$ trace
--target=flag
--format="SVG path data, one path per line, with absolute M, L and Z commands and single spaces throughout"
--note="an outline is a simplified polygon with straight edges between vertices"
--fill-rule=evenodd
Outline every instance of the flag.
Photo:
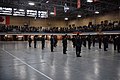
M 0 24 L 2 24 L 9 25 L 10 23 L 10 17 L 8 16 L 0 16 Z
M 93 2 L 96 2 L 100 0 L 98 0 L 93 0 Z
M 81 6 L 80 0 L 77 0 L 77 8 L 80 8 Z
M 54 16 L 56 16 L 56 7 L 54 7 Z

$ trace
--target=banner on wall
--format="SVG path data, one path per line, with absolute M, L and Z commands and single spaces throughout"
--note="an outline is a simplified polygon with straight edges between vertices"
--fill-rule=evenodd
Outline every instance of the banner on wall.
M 2 24 L 9 25 L 10 23 L 10 17 L 8 16 L 0 16 L 0 24 Z
M 56 7 L 54 7 L 54 16 L 56 16 Z
M 81 7 L 81 3 L 80 0 L 77 0 L 77 8 L 80 8 Z

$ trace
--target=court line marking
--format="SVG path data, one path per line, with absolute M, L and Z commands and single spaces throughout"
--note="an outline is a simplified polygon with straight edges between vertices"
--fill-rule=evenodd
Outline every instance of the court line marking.
M 50 80 L 54 80 L 53 79 L 43 73 L 31 66 L 25 62 L 23 61 L 19 58 L 15 56 L 6 50 L 4 49 L 2 49 L 3 51 L 10 55 L 18 60 L 32 69 L 38 73 L 42 75 Z

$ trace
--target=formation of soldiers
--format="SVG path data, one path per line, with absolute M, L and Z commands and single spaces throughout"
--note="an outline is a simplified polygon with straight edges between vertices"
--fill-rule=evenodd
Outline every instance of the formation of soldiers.
M 76 55 L 77 57 L 81 57 L 80 52 L 81 54 L 81 50 L 82 44 L 85 48 L 87 44 L 88 46 L 89 51 L 91 48 L 91 46 L 95 47 L 96 39 L 96 37 L 89 35 L 86 37 L 87 36 L 82 36 L 78 34 L 74 36 L 71 38 L 73 44 L 73 48 L 76 48 Z M 103 42 L 103 47 L 104 51 L 107 51 L 108 46 L 109 42 L 109 38 L 106 36 L 102 36 L 104 37 L 101 36 L 97 37 L 97 40 L 99 45 L 99 49 L 103 49 L 101 47 Z M 113 40 L 114 50 L 117 50 L 118 53 L 120 53 L 120 35 L 117 35 L 112 38 Z M 55 36 L 51 35 L 50 42 L 51 48 L 51 52 L 54 52 L 54 47 L 58 46 L 57 45 L 58 39 L 57 41 L 57 36 Z M 67 45 L 68 35 L 67 34 L 62 37 L 63 50 L 63 54 L 68 54 L 66 53 L 67 49 Z M 45 47 L 45 39 L 46 41 L 45 36 L 44 34 L 41 38 L 41 42 L 42 46 L 41 45 L 42 51 Z M 33 39 L 34 43 L 34 48 L 36 48 L 37 42 L 37 36 L 34 36 L 34 41 Z M 31 46 L 32 40 L 30 35 L 28 38 L 29 46 L 30 48 Z

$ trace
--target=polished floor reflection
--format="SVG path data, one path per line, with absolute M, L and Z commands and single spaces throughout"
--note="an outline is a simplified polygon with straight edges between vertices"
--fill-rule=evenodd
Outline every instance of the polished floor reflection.
M 89 48 L 82 47 L 82 54 L 81 52 L 82 57 L 76 57 L 75 53 L 75 49 L 72 46 L 72 44 L 69 40 L 68 43 L 67 54 L 63 54 L 62 51 L 62 44 L 60 40 L 58 43 L 58 45 L 55 49 L 54 47 L 54 52 L 50 52 L 50 42 L 48 41 L 46 41 L 45 49 L 43 51 L 41 48 L 41 42 L 38 42 L 37 48 L 32 48 L 34 47 L 29 48 L 27 42 L 0 42 L 0 80 L 120 80 L 120 54 L 115 51 L 114 52 L 113 46 L 114 45 L 110 44 L 109 45 L 108 51 L 105 52 L 103 49 L 99 49 L 98 46 L 98 44 L 96 44 L 96 47 L 91 47 L 91 50 L 87 49 Z

